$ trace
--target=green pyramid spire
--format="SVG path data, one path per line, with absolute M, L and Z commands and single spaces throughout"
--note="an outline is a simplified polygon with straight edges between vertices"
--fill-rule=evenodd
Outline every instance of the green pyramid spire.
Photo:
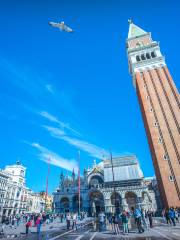
M 127 21 L 129 22 L 129 29 L 128 38 L 138 37 L 147 33 L 147 32 L 142 29 L 133 23 L 132 20 Z

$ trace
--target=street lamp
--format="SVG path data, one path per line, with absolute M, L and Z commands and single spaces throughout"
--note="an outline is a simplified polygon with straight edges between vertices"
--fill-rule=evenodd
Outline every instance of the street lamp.
M 117 212 L 116 203 L 116 195 L 115 186 L 114 173 L 114 169 L 113 165 L 112 154 L 110 150 L 110 156 L 112 171 L 113 182 L 114 194 L 114 198 L 115 204 L 114 202 L 115 208 L 115 214 Z

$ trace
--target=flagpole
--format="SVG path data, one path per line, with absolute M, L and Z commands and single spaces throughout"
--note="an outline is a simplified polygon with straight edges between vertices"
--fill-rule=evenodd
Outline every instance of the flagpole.
M 116 197 L 115 184 L 114 171 L 113 161 L 112 158 L 112 153 L 110 149 L 110 157 L 112 170 L 113 184 L 114 196 L 115 204 L 114 202 L 115 208 L 115 214 L 117 210 L 116 207 Z
M 50 162 L 51 160 L 49 155 L 48 162 L 48 169 L 46 181 L 46 188 L 45 201 L 45 209 L 46 211 L 46 207 L 48 192 L 48 185 L 49 181 L 50 167 Z
M 78 201 L 79 199 L 78 203 L 79 205 L 78 206 L 78 210 L 80 216 L 80 204 L 81 204 L 80 200 L 81 202 L 80 197 L 80 151 L 78 151 Z

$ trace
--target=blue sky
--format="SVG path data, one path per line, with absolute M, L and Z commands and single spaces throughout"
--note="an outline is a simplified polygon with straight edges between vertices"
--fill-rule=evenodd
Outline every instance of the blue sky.
M 73 167 L 77 169 L 77 151 L 81 150 L 81 172 L 86 167 L 91 166 L 94 159 L 99 162 L 103 155 L 107 155 L 110 148 L 115 156 L 132 153 L 136 154 L 139 160 L 145 176 L 153 176 L 154 172 L 137 98 L 128 69 L 126 49 L 126 40 L 128 32 L 128 18 L 132 17 L 137 25 L 147 31 L 151 32 L 154 40 L 160 41 L 161 51 L 166 57 L 166 62 L 179 89 L 180 83 L 180 75 L 178 59 L 179 53 L 179 5 L 178 1 L 101 1 L 10 1 L 6 0 L 0 2 L 0 84 L 0 169 L 7 164 L 14 164 L 18 158 L 27 168 L 27 185 L 35 191 L 45 190 L 47 170 L 47 158 L 51 156 L 51 169 L 49 183 L 49 191 L 52 192 L 58 185 L 61 168 L 66 175 Z M 69 34 L 50 27 L 47 21 L 60 21 L 63 20 L 76 30 L 74 34 Z

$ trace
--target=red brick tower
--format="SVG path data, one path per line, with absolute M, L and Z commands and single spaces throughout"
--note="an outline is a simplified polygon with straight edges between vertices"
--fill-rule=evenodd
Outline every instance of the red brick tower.
M 160 51 L 159 43 L 152 40 L 151 33 L 146 32 L 134 24 L 130 20 L 129 32 L 127 42 L 127 49 L 129 66 L 129 70 L 133 78 L 133 82 L 136 89 L 137 94 L 142 114 L 145 128 L 152 157 L 156 175 L 162 200 L 165 207 L 174 206 L 180 206 L 180 97 L 172 78 L 166 65 L 165 60 Z

